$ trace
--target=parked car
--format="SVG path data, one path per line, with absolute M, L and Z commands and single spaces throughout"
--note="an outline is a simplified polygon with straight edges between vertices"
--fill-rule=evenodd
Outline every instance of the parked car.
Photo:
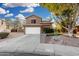
M 17 29 L 11 29 L 11 32 L 17 32 Z

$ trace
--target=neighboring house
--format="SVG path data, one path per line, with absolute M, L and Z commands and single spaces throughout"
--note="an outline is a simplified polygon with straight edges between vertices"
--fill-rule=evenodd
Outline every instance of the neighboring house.
M 25 28 L 25 34 L 41 34 L 45 28 L 51 28 L 52 26 L 52 22 L 48 21 L 42 21 L 42 18 L 38 16 L 34 15 L 30 15 L 32 16 L 26 17 L 24 28 Z
M 6 22 L 4 20 L 0 20 L 0 32 L 2 32 L 6 30 Z
M 0 32 L 11 32 L 9 31 L 11 30 L 7 29 L 7 25 L 5 20 L 0 20 Z
M 74 30 L 76 35 L 77 33 L 79 36 L 79 25 L 76 25 Z
M 77 32 L 75 33 L 79 35 L 79 25 L 76 25 L 76 29 L 74 30 Z
M 76 36 L 77 37 L 79 37 L 79 15 L 76 22 L 75 28 L 73 32 Z
M 73 31 L 75 37 L 79 37 L 79 25 L 76 25 L 74 30 Z

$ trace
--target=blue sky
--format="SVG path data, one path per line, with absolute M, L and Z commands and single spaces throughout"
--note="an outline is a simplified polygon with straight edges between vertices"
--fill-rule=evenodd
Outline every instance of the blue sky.
M 44 19 L 45 19 L 50 16 L 50 11 L 49 13 L 48 9 L 42 7 L 38 4 L 31 4 L 27 3 L 29 4 L 25 3 L 27 4 L 23 3 L 25 4 L 21 3 L 23 4 L 19 3 L 6 3 L 8 4 L 4 3 L 0 3 L 0 18 L 12 18 L 21 17 L 19 18 L 24 17 L 25 17 L 29 16 L 33 14 L 41 17 Z

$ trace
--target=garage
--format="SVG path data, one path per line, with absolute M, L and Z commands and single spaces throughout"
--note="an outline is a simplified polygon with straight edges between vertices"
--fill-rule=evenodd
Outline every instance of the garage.
M 41 32 L 41 28 L 39 27 L 25 27 L 25 34 L 40 34 Z

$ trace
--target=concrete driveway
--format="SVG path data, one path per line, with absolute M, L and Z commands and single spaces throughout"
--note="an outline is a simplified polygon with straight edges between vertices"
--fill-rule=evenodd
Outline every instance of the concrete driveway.
M 29 52 L 30 52 L 40 43 L 39 39 L 40 41 L 40 36 L 36 35 L 23 35 L 23 36 L 16 38 L 14 38 L 10 40 L 6 40 L 2 42 L 0 42 L 0 52 L 7 52 L 5 51 L 11 52 L 15 52 L 13 51 L 17 52 L 19 51 L 26 52 L 24 51 Z M 5 48 L 6 48 L 6 49 L 5 50 Z M 18 49 L 19 49 L 19 50 L 18 51 Z
M 8 40 L 10 39 L 0 42 L 0 53 L 2 53 L 1 55 L 2 55 L 4 54 L 4 56 L 6 51 L 7 53 L 10 52 L 11 53 L 16 52 L 23 53 L 28 52 L 26 53 L 31 53 L 35 50 L 36 46 L 38 46 L 40 43 L 40 36 L 38 35 L 24 35 L 17 38 L 15 38 Z M 3 52 L 4 52 L 5 53 L 3 53 Z
M 16 56 L 16 55 L 20 56 L 18 55 L 25 56 L 23 55 L 28 56 L 26 55 L 31 56 L 35 56 L 33 55 L 38 56 L 43 55 L 47 55 L 58 56 L 56 55 L 63 56 L 71 56 L 69 55 L 73 56 L 78 55 L 79 57 L 79 48 L 75 47 L 60 45 L 54 44 L 50 44 L 40 43 L 40 35 L 24 35 L 17 38 L 14 38 L 10 40 L 7 40 L 0 42 L 0 55 L 4 56 L 5 54 L 5 56 L 9 55 L 10 56 Z

